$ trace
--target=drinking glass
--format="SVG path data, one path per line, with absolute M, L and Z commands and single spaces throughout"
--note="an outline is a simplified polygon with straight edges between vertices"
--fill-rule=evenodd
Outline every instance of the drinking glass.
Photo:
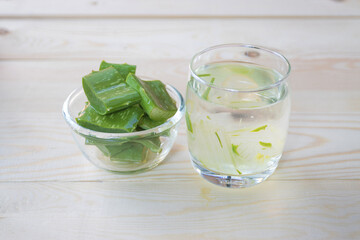
M 208 48 L 196 54 L 192 59 L 190 65 L 190 75 L 187 87 L 186 100 L 186 117 L 188 145 L 191 160 L 194 167 L 199 174 L 208 181 L 221 186 L 232 188 L 239 188 L 253 186 L 266 180 L 275 170 L 282 155 L 287 134 L 290 111 L 290 98 L 287 80 L 289 76 L 291 67 L 287 59 L 279 53 L 262 47 L 244 44 L 225 44 Z

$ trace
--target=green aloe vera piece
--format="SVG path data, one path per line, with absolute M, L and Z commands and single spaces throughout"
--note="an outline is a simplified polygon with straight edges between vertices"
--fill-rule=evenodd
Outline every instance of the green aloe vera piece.
M 186 111 L 185 115 L 186 123 L 187 128 L 189 132 L 193 133 L 192 122 L 191 123 L 190 117 L 187 111 Z
M 131 132 L 135 130 L 139 121 L 143 115 L 144 112 L 139 105 L 135 105 L 127 108 L 104 116 L 97 113 L 91 105 L 87 104 L 84 109 L 76 120 L 78 124 L 86 128 L 97 131 L 117 133 Z
M 211 87 L 208 87 L 205 91 L 203 95 L 201 96 L 206 100 L 208 100 L 209 92 L 210 94 Z M 214 76 L 212 79 L 211 77 L 210 84 L 213 84 L 215 80 Z
M 109 145 L 97 144 L 96 146 L 102 151 L 105 156 L 109 157 L 111 161 L 114 161 L 128 163 L 140 163 L 146 159 L 147 148 L 143 145 L 139 143 L 131 142 L 125 142 L 127 143 L 123 143 L 116 145 Z
M 140 120 L 138 124 L 138 126 L 142 128 L 143 129 L 147 130 L 148 129 L 154 128 L 164 123 L 164 121 L 155 121 L 151 119 L 150 118 L 149 116 L 145 114 Z
M 140 120 L 137 126 L 141 128 L 141 130 L 146 130 L 154 128 L 159 126 L 164 123 L 166 122 L 164 121 L 155 121 L 150 119 L 148 115 L 144 114 L 144 115 Z M 169 129 L 161 133 L 161 136 L 166 136 L 166 137 L 170 136 L 170 130 L 172 129 Z
M 165 86 L 162 82 L 158 80 L 150 81 L 143 81 L 134 75 L 130 73 L 127 77 L 126 82 L 137 91 L 140 95 L 142 99 L 140 104 L 151 120 L 160 121 L 165 121 L 176 113 L 177 109 L 176 105 L 174 101 L 170 96 L 166 90 Z
M 264 147 L 272 148 L 270 147 L 272 147 L 272 143 L 268 143 L 260 141 L 259 140 L 259 144 L 263 146 Z
M 153 137 L 155 138 L 144 139 L 136 140 L 132 140 L 132 142 L 140 143 L 141 144 L 147 148 L 151 151 L 155 153 L 160 153 L 162 151 L 161 146 L 161 142 L 159 137 Z
M 108 114 L 128 107 L 129 106 L 139 103 L 141 99 L 140 95 L 132 88 L 125 83 L 122 77 L 119 73 L 115 68 L 111 66 L 103 70 L 97 72 L 93 72 L 87 75 L 82 78 L 82 83 L 84 91 L 90 103 L 96 111 L 98 113 L 102 115 Z
M 119 145 L 123 143 L 129 142 L 130 140 L 126 139 L 128 138 L 114 139 L 100 139 L 88 136 L 86 136 L 85 139 L 85 144 L 88 145 Z
M 146 161 L 147 156 L 148 152 L 148 149 L 143 145 L 139 143 L 132 142 L 128 142 L 121 145 L 120 144 L 118 151 L 121 147 L 122 150 L 118 152 L 117 151 L 113 152 L 115 153 L 111 152 L 110 159 L 112 161 L 127 163 L 141 163 L 145 161 Z
M 157 153 L 161 152 L 161 142 L 159 137 L 151 137 L 153 138 L 134 140 L 123 140 L 115 141 L 109 142 L 111 141 L 97 140 L 93 140 L 89 138 L 86 138 L 85 143 L 87 145 L 95 145 L 107 156 L 108 156 L 103 150 L 104 148 L 113 149 L 118 149 L 118 145 L 119 146 L 123 144 L 131 142 L 140 143 L 151 151 L 155 153 Z
M 252 132 L 258 132 L 262 130 L 265 130 L 266 129 L 268 125 L 264 125 L 262 126 L 257 128 L 251 131 Z
M 126 64 L 121 64 L 109 63 L 105 61 L 102 61 L 100 65 L 99 71 L 105 69 L 109 67 L 114 67 L 119 73 L 125 82 L 125 80 L 126 78 L 129 73 L 131 73 L 135 74 L 136 70 L 136 66 L 135 65 L 131 65 L 124 63 Z

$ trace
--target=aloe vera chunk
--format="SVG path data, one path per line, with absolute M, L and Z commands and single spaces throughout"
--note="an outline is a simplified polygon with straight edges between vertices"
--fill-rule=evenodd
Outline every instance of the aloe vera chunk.
M 138 123 L 142 116 L 143 116 L 144 112 L 139 105 L 131 106 L 123 110 L 118 111 L 104 116 L 97 113 L 91 105 L 87 104 L 84 109 L 76 120 L 79 125 L 86 128 L 97 131 L 106 132 L 119 133 L 130 132 L 134 131 Z
M 135 74 L 136 70 L 136 65 L 122 64 L 109 63 L 105 61 L 102 61 L 100 65 L 99 71 L 105 69 L 109 67 L 114 67 L 119 73 L 125 82 L 125 80 L 126 78 L 129 73 L 131 73 Z
M 97 113 L 103 115 L 111 113 L 128 107 L 129 106 L 139 103 L 141 99 L 140 95 L 131 87 L 126 84 L 122 77 L 119 73 L 115 68 L 111 66 L 103 70 L 97 72 L 93 72 L 87 75 L 82 78 L 82 83 L 84 91 L 90 103 Z
M 164 121 L 166 120 L 175 114 L 177 110 L 176 105 L 174 101 L 170 96 L 166 90 L 165 86 L 162 82 L 158 80 L 150 81 L 143 81 L 134 75 L 130 73 L 127 77 L 126 82 L 138 92 L 142 98 L 140 104 L 151 120 L 160 121 Z
M 163 124 L 166 121 L 155 121 L 150 119 L 148 115 L 144 114 L 144 115 L 140 120 L 137 126 L 141 128 L 141 130 L 146 130 L 154 128 L 159 126 Z M 171 132 L 170 133 L 171 129 L 169 129 L 167 130 L 162 132 L 161 135 L 166 137 L 170 136 Z
M 148 149 L 141 144 L 133 142 L 129 142 L 121 145 L 122 150 L 116 153 L 111 153 L 110 158 L 111 162 L 112 161 L 127 163 L 141 163 L 145 161 L 146 161 L 147 156 L 148 152 Z
M 145 114 L 140 120 L 138 124 L 138 126 L 142 128 L 143 129 L 147 130 L 148 129 L 154 128 L 164 123 L 164 121 L 157 121 L 151 120 L 149 116 Z
M 159 137 L 154 137 L 152 138 L 146 139 L 132 140 L 132 142 L 140 143 L 141 144 L 147 148 L 151 151 L 155 153 L 157 153 L 161 152 L 161 142 Z
M 116 156 L 118 154 L 126 149 L 130 147 L 133 147 L 133 144 L 129 142 L 125 142 L 127 143 L 124 143 L 116 145 L 106 145 L 98 144 L 97 147 L 103 152 L 105 156 L 112 157 Z
M 118 145 L 119 146 L 126 143 L 133 142 L 142 144 L 143 146 L 147 148 L 151 151 L 155 153 L 157 153 L 161 152 L 161 142 L 159 137 L 153 137 L 151 138 L 146 139 L 130 140 L 123 140 L 108 142 L 110 141 L 98 140 L 94 140 L 87 138 L 85 140 L 85 144 L 88 145 L 95 145 L 102 151 L 103 151 L 106 156 L 109 156 L 102 150 L 105 149 L 118 149 Z
M 145 146 L 139 143 L 133 142 L 124 142 L 126 143 L 121 143 L 117 145 L 111 145 L 95 144 L 98 148 L 98 149 L 102 151 L 104 155 L 108 157 L 112 161 L 127 163 L 140 163 L 146 159 L 147 149 Z

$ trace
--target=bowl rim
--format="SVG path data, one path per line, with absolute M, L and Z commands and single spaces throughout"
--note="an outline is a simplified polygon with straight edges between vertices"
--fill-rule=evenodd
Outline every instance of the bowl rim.
M 175 100 L 179 105 L 175 114 L 164 123 L 154 128 L 146 130 L 134 132 L 126 133 L 113 133 L 97 131 L 82 127 L 76 121 L 71 115 L 69 111 L 69 104 L 82 94 L 85 94 L 82 87 L 78 87 L 71 92 L 63 104 L 62 110 L 63 116 L 65 120 L 72 130 L 81 135 L 89 137 L 93 137 L 103 139 L 117 139 L 126 137 L 128 138 L 137 137 L 135 138 L 142 137 L 153 136 L 161 133 L 165 131 L 178 124 L 182 118 L 184 114 L 185 110 L 185 105 L 184 100 L 180 92 L 174 87 L 170 85 L 165 84 L 167 91 L 177 96 Z

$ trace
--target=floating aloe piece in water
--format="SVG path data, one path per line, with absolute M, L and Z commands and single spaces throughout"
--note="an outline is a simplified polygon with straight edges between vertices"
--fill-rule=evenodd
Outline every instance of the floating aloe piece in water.
M 119 133 L 130 132 L 134 131 L 141 117 L 143 116 L 144 112 L 139 105 L 135 105 L 127 108 L 104 116 L 97 113 L 92 106 L 88 104 L 80 114 L 78 118 L 76 118 L 77 123 L 81 126 L 92 130 L 106 132 Z
M 165 86 L 162 82 L 158 80 L 150 81 L 143 81 L 134 75 L 130 73 L 127 78 L 126 82 L 137 91 L 140 95 L 142 99 L 140 103 L 142 107 L 147 114 L 152 120 L 159 121 L 165 121 L 176 113 L 177 109 L 176 105 L 174 101 L 170 96 L 166 90 Z
M 186 112 L 185 116 L 187 128 L 189 132 L 193 133 L 192 123 L 191 122 L 190 117 L 187 111 Z
M 240 155 L 237 150 L 237 149 L 239 146 L 240 145 L 236 145 L 232 144 L 232 149 L 233 153 L 239 156 L 240 156 Z
M 139 103 L 141 99 L 140 95 L 134 89 L 127 85 L 120 74 L 115 68 L 111 66 L 103 70 L 97 72 L 93 72 L 87 75 L 82 78 L 82 83 L 84 91 L 90 103 L 96 111 L 98 113 L 102 115 L 108 114 L 128 107 L 129 106 Z
M 203 95 L 201 96 L 206 100 L 208 100 L 209 92 L 210 94 L 211 87 L 208 87 L 205 91 Z M 210 84 L 213 84 L 215 80 L 214 76 L 212 79 L 211 77 Z
M 136 70 L 136 66 L 135 65 L 131 65 L 124 63 L 126 64 L 121 64 L 109 63 L 105 61 L 102 61 L 100 65 L 99 71 L 110 67 L 114 67 L 119 73 L 125 82 L 125 80 L 126 78 L 129 73 L 131 73 L 135 74 Z
M 262 130 L 265 130 L 266 129 L 268 125 L 264 125 L 262 126 L 257 128 L 251 131 L 252 132 L 258 132 Z
M 271 148 L 272 147 L 272 143 L 268 143 L 260 141 L 259 142 L 259 143 L 261 146 Z

